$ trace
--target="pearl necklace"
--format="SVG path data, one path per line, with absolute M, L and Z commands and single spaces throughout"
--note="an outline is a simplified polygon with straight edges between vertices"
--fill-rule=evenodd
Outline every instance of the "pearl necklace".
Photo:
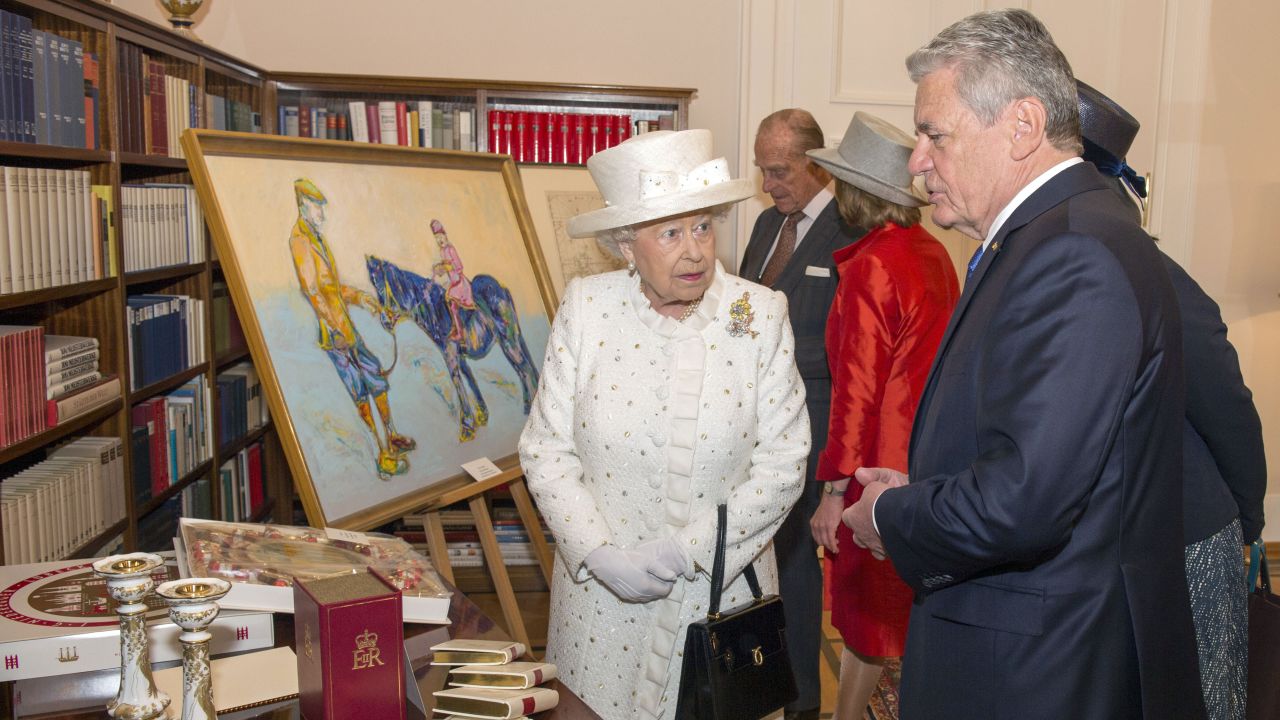
M 689 303 L 681 314 L 676 320 L 678 323 L 682 323 L 694 314 L 700 305 L 703 296 L 700 296 Z

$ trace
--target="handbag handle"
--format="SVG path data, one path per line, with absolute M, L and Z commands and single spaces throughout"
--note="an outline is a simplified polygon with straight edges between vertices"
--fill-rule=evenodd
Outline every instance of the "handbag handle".
M 1264 543 L 1260 539 L 1252 543 L 1250 549 L 1250 567 L 1247 585 L 1251 593 L 1256 587 L 1259 575 L 1261 576 L 1263 592 L 1271 593 L 1271 586 Z
M 725 549 L 727 529 L 727 504 L 720 504 L 717 508 L 717 535 L 711 580 L 712 585 L 707 618 L 714 620 L 719 619 L 721 599 L 724 584 L 725 564 Z M 762 601 L 763 595 L 752 563 L 748 562 L 743 571 L 755 601 Z

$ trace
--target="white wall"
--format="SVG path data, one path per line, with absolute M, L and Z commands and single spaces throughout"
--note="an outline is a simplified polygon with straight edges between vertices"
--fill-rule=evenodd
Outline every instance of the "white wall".
M 598 0 L 486 0 L 482 2 L 442 2 L 438 0 L 307 0 L 207 0 L 196 17 L 195 34 L 207 44 L 270 71 L 282 71 L 684 87 L 698 90 L 690 107 L 690 127 L 712 129 L 717 153 L 728 157 L 732 169 L 738 155 L 738 65 L 741 5 L 738 0 L 647 0 L 641 3 Z M 167 14 L 157 0 L 115 0 L 115 6 L 168 27 Z M 732 221 L 720 231 L 721 259 L 732 262 L 735 229 Z

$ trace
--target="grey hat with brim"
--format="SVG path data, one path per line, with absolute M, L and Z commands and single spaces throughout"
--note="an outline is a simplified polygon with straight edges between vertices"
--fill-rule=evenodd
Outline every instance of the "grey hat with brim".
M 921 207 L 928 204 L 918 193 L 912 182 L 912 176 L 907 166 L 913 147 L 912 139 L 898 128 L 873 115 L 860 111 L 855 113 L 843 138 L 837 148 L 821 148 L 807 151 L 807 155 L 835 177 L 882 199 L 902 206 Z
M 606 207 L 573 217 L 567 223 L 567 232 L 572 237 L 587 237 L 604 231 L 685 214 L 743 200 L 755 194 L 751 180 L 730 178 L 726 159 L 712 157 L 712 136 L 708 129 L 682 131 L 654 131 L 635 136 L 619 145 L 597 153 L 588 160 L 587 167 L 606 202 Z

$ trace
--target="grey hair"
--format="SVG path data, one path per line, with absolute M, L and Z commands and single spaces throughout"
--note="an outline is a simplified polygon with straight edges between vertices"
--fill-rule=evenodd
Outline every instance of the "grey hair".
M 1069 63 L 1043 24 L 1032 13 L 1019 9 L 1002 9 L 975 13 L 949 26 L 907 58 L 906 65 L 912 81 L 918 83 L 925 76 L 947 67 L 956 69 L 956 91 L 969 108 L 989 127 L 1010 103 L 1025 97 L 1037 97 L 1046 107 L 1046 137 L 1056 149 L 1077 154 L 1082 152 L 1076 84 Z
M 791 131 L 793 142 L 792 150 L 796 156 L 803 157 L 808 150 L 824 148 L 825 144 L 825 137 L 818 123 L 809 111 L 797 108 L 789 108 L 773 112 L 762 120 L 757 131 L 757 136 L 777 127 L 785 127 Z
M 637 228 L 644 224 L 657 221 L 664 218 L 657 218 L 652 221 L 603 230 L 596 233 L 595 238 L 598 244 L 611 254 L 617 257 L 623 257 L 619 247 L 622 243 L 633 242 L 635 239 Z M 680 214 L 681 216 L 704 212 L 710 214 L 716 223 L 725 220 L 730 210 L 737 201 Z

